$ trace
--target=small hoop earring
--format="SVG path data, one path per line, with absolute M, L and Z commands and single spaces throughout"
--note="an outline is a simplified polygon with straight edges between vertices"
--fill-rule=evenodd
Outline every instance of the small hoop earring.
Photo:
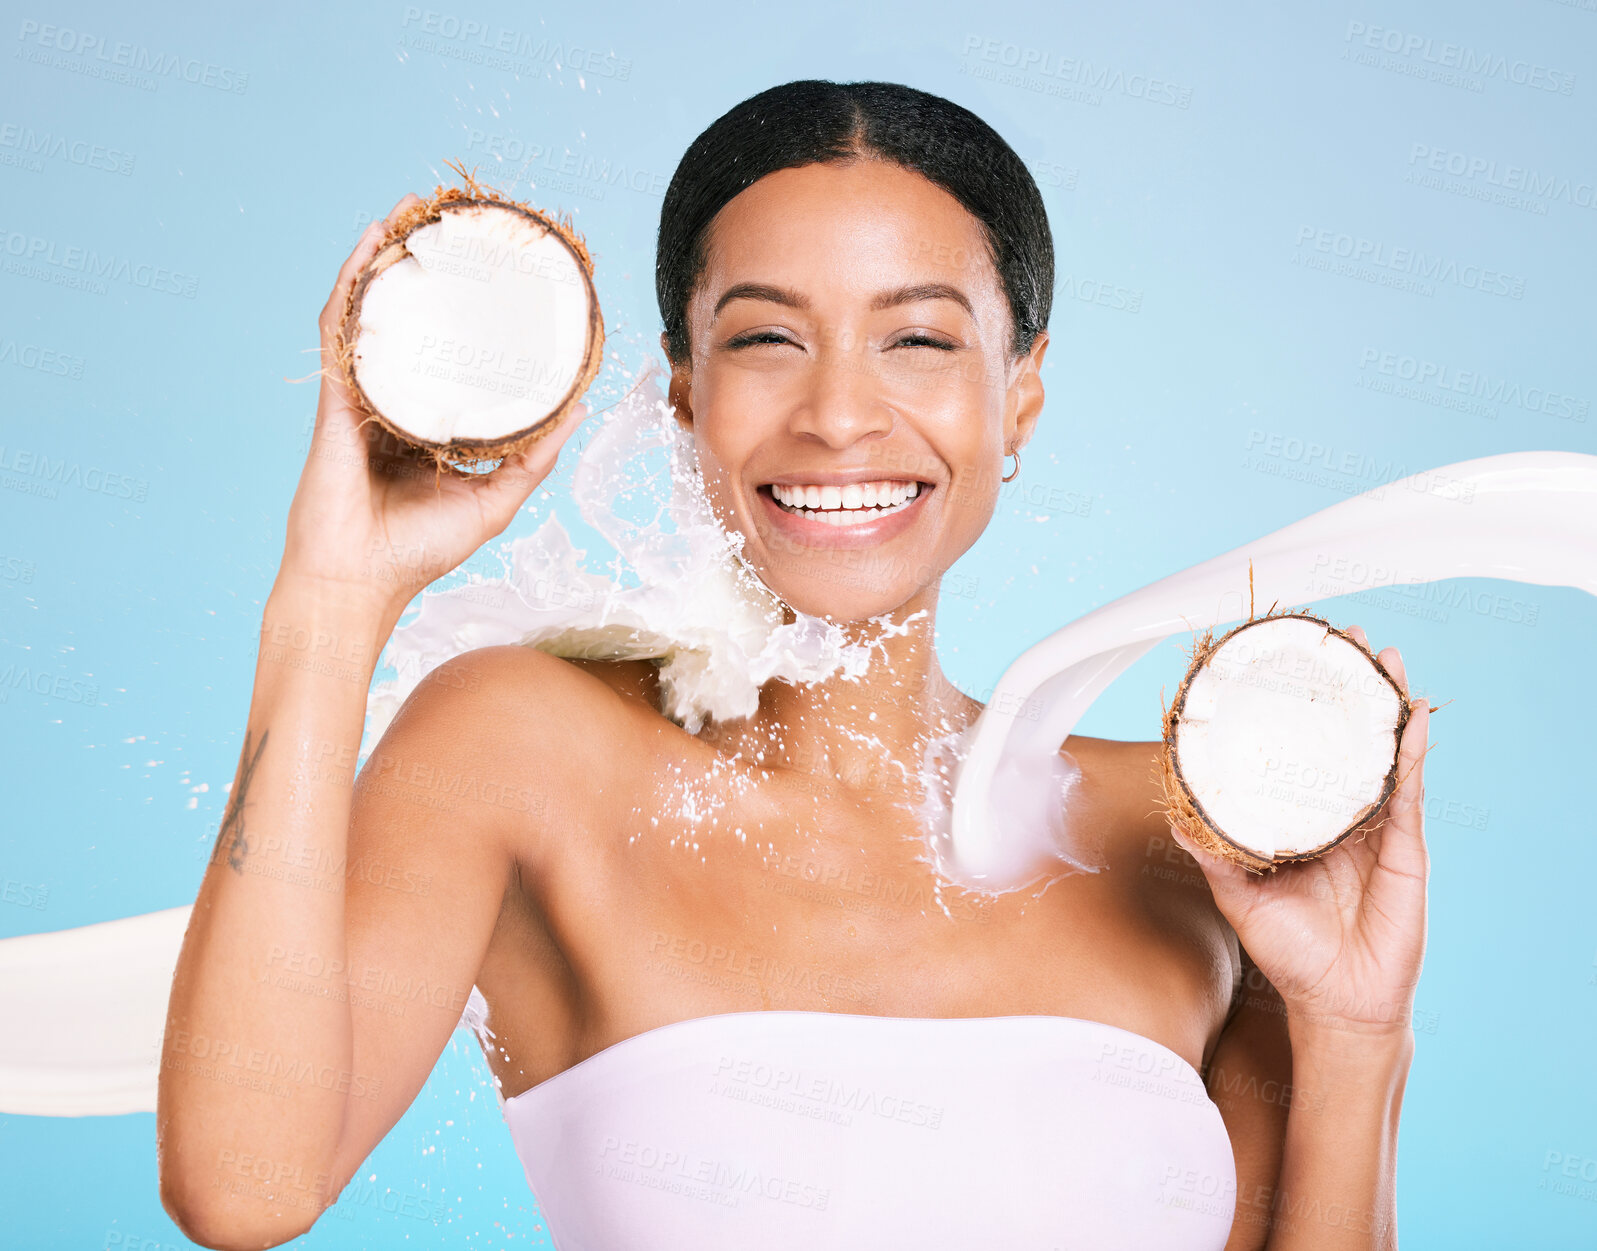
M 1015 466 L 1012 472 L 1002 477 L 1001 481 L 1006 483 L 1012 481 L 1020 473 L 1020 459 L 1018 449 L 1007 452 L 1005 456 L 1013 456 L 1015 461 Z

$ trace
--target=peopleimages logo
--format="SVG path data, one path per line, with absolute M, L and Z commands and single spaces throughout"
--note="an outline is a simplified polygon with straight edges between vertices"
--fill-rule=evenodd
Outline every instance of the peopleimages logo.
M 158 52 L 140 44 L 123 41 L 108 43 L 103 37 L 69 27 L 24 19 L 17 36 L 23 47 L 17 55 L 39 64 L 53 57 L 52 66 L 114 79 L 136 75 L 152 76 L 132 84 L 152 91 L 159 79 L 177 80 L 235 94 L 245 92 L 249 77 L 247 72 L 170 52 Z M 75 58 L 63 63 L 58 56 Z
M 1348 24 L 1344 40 L 1349 46 L 1423 62 L 1436 67 L 1486 79 L 1494 78 L 1514 84 L 1565 96 L 1574 94 L 1576 75 L 1521 58 L 1510 58 L 1498 53 L 1483 52 L 1465 45 L 1434 39 L 1427 36 L 1354 20 Z
M 85 367 L 84 358 L 32 343 L 22 343 L 14 339 L 0 338 L 0 365 L 9 365 L 80 380 L 83 376 Z
M 35 171 L 42 170 L 43 158 L 58 159 L 80 166 L 127 176 L 132 174 L 136 159 L 134 155 L 87 140 L 71 138 L 48 131 L 38 132 L 19 123 L 8 122 L 0 125 L 0 147 L 16 154 L 17 160 L 5 160 L 9 164 L 24 164 Z
M 628 165 L 623 161 L 577 152 L 564 147 L 558 152 L 552 147 L 524 140 L 514 135 L 489 132 L 479 128 L 468 130 L 467 150 L 482 148 L 504 167 L 513 167 L 518 177 L 542 173 L 565 176 L 612 187 L 618 186 L 642 194 L 663 197 L 669 182 L 669 175 Z
M 114 254 L 102 254 L 94 249 L 75 245 L 59 246 L 56 241 L 0 227 L 0 258 L 8 272 L 50 280 L 69 277 L 89 283 L 104 280 L 124 282 L 141 288 L 193 299 L 197 293 L 197 277 Z
M 1180 109 L 1189 109 L 1194 88 L 1143 73 L 1128 72 L 1119 67 L 1074 56 L 1062 56 L 1050 50 L 1016 44 L 1003 40 L 969 33 L 963 41 L 962 55 L 1021 75 L 1035 75 L 1039 82 L 1053 81 L 1108 95 L 1119 95 Z
M 1542 387 L 1529 386 L 1476 369 L 1460 370 L 1446 363 L 1368 346 L 1360 353 L 1360 372 L 1484 401 L 1490 404 L 1516 408 L 1562 420 L 1585 423 L 1590 409 L 1590 400 Z M 1381 389 L 1365 383 L 1372 391 Z M 1495 417 L 1495 411 L 1482 414 Z
M 34 694 L 78 704 L 93 705 L 98 704 L 98 683 L 36 670 L 27 665 L 21 665 L 11 662 L 0 668 L 0 703 L 9 703 L 11 692 L 25 690 Z
M 1421 283 L 1452 285 L 1486 294 L 1522 300 L 1526 280 L 1521 276 L 1509 274 L 1444 256 L 1337 231 L 1305 225 L 1299 228 L 1296 240 L 1299 255 L 1314 253 L 1345 262 L 1354 267 L 1366 266 L 1371 274 L 1384 270 Z
M 448 13 L 411 6 L 405 9 L 402 25 L 408 32 L 408 45 L 412 47 L 495 69 L 519 70 L 530 64 L 543 64 L 627 82 L 634 64 L 631 58 L 550 38 L 546 32 L 519 31 Z
M 94 493 L 143 503 L 147 497 L 148 481 L 123 473 L 113 472 L 64 457 L 53 459 L 46 453 L 0 444 L 0 474 L 12 474 L 20 476 L 10 482 L 34 479 L 53 499 L 58 487 L 74 487 Z
M 1560 175 L 1548 174 L 1522 166 L 1415 142 L 1411 146 L 1408 164 L 1432 173 L 1445 174 L 1462 180 L 1479 182 L 1508 192 L 1522 192 L 1529 197 L 1562 201 L 1581 208 L 1597 208 L 1597 178 L 1573 179 Z

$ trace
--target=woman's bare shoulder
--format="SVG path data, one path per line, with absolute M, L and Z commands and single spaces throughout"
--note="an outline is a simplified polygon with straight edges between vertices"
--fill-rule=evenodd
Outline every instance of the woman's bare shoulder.
M 1105 850 L 1111 873 L 1125 883 L 1147 915 L 1159 918 L 1168 932 L 1190 946 L 1194 936 L 1202 936 L 1193 948 L 1201 957 L 1196 974 L 1218 978 L 1211 988 L 1219 1005 L 1229 1005 L 1241 974 L 1241 951 L 1234 931 L 1216 905 L 1207 879 L 1194 858 L 1173 839 L 1165 812 L 1161 741 L 1128 741 L 1071 737 L 1063 748 L 1083 769 L 1084 808 L 1106 833 Z
M 627 660 L 619 661 L 576 659 L 567 663 L 593 676 L 623 698 L 658 712 L 660 691 L 659 668 L 655 662 L 644 660 Z
M 1156 866 L 1143 876 L 1190 885 L 1207 896 L 1207 883 L 1188 854 L 1172 839 L 1166 817 L 1162 780 L 1162 741 L 1128 741 L 1072 736 L 1062 748 L 1083 769 L 1083 804 L 1108 837 L 1110 856 L 1136 868 L 1139 873 L 1146 866 Z M 1167 873 L 1160 870 L 1178 867 L 1189 872 Z
M 1084 787 L 1093 805 L 1118 826 L 1147 827 L 1163 825 L 1159 771 L 1162 744 L 1158 741 L 1127 741 L 1072 735 L 1061 748 L 1082 770 Z
M 475 648 L 453 657 L 431 670 L 416 687 L 417 692 L 428 686 L 436 693 L 455 692 L 458 697 L 428 700 L 458 717 L 476 717 L 499 707 L 513 714 L 528 712 L 527 701 L 553 700 L 575 712 L 601 711 L 619 699 L 630 706 L 642 703 L 654 708 L 658 692 L 657 667 L 650 661 L 605 661 L 562 658 L 529 646 L 507 644 Z M 532 723 L 529 719 L 518 715 L 517 720 Z
M 420 768 L 442 777 L 491 782 L 470 789 L 493 797 L 507 811 L 489 811 L 493 804 L 462 805 L 456 812 L 462 823 L 480 832 L 484 821 L 499 825 L 513 842 L 515 857 L 525 866 L 542 864 L 549 831 L 593 830 L 606 824 L 611 806 L 629 804 L 632 791 L 648 782 L 647 760 L 667 757 L 686 732 L 657 712 L 648 700 L 650 675 L 642 671 L 643 663 L 573 662 L 529 647 L 515 644 L 476 648 L 453 657 L 431 670 L 410 693 L 372 756 L 377 775 Z
M 574 770 L 577 777 L 598 778 L 625 755 L 629 739 L 681 730 L 653 709 L 652 666 L 644 662 L 570 661 L 527 646 L 511 644 L 478 648 L 456 655 L 433 669 L 417 684 L 394 719 L 389 734 L 457 758 L 465 756 L 485 761 L 532 761 L 558 772 Z

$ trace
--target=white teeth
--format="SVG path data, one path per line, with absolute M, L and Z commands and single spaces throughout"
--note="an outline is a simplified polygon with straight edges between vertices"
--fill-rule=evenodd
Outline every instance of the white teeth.
M 808 515 L 833 525 L 847 526 L 871 520 L 902 507 L 918 495 L 919 483 L 911 481 L 882 480 L 871 482 L 832 486 L 773 484 L 770 491 L 777 501 L 792 510 L 802 510 Z

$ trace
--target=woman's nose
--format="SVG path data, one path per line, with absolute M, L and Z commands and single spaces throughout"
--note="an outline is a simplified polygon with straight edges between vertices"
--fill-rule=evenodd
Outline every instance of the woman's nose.
M 870 434 L 890 432 L 894 419 L 891 407 L 886 402 L 881 381 L 870 367 L 869 354 L 858 344 L 835 343 L 817 354 L 805 373 L 789 419 L 790 430 L 795 434 L 815 438 L 832 448 L 841 449 Z

